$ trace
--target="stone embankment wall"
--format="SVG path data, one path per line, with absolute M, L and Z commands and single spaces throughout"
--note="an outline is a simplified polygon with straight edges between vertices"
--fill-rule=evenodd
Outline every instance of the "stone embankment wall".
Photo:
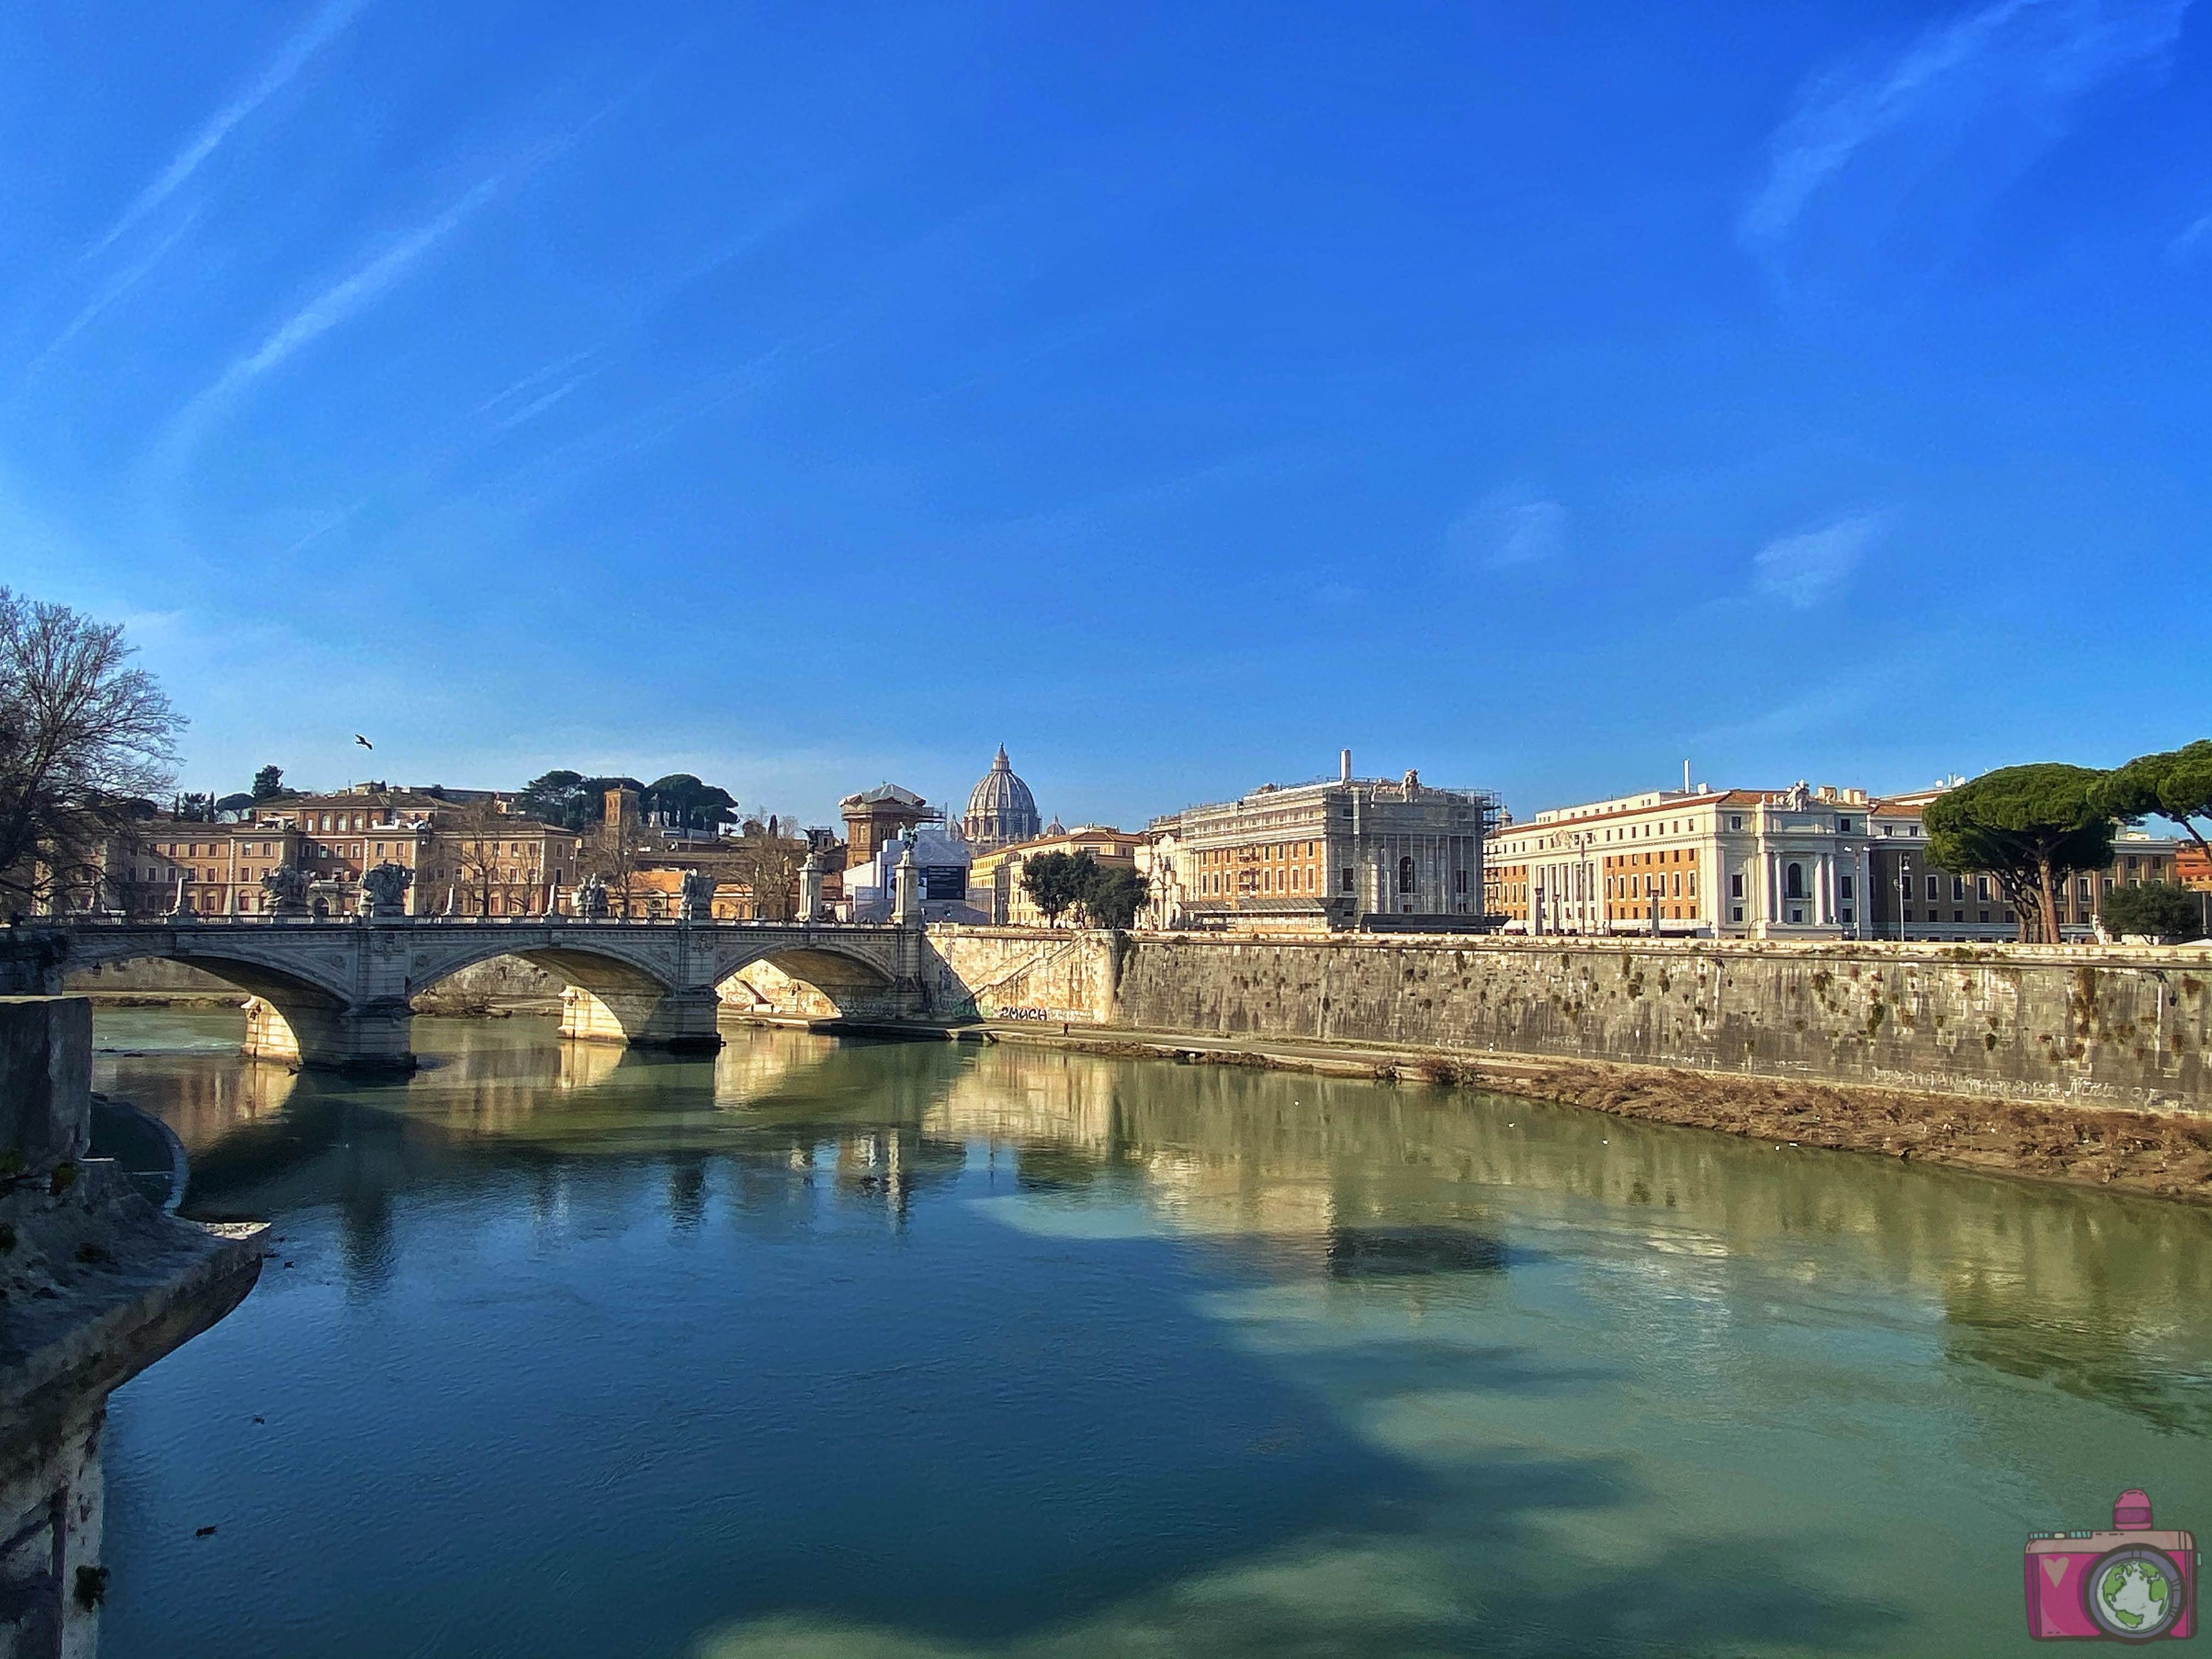
M 1116 936 L 1016 928 L 933 927 L 927 930 L 929 949 L 924 951 L 925 990 L 931 1010 L 946 1018 L 1030 1019 L 1044 1023 L 1113 1024 L 1121 1019 L 1115 1006 Z
M 99 1607 L 108 1575 L 99 1561 L 104 1504 L 99 1448 L 109 1391 L 228 1313 L 256 1282 L 264 1255 L 258 1224 L 216 1230 L 181 1220 L 156 1207 L 107 1159 L 88 1159 L 92 1012 L 84 997 L 0 996 L 0 1655 L 13 1659 L 82 1659 L 96 1651 Z
M 931 929 L 932 1006 L 949 1016 L 1023 1017 L 1210 1036 L 1376 1043 L 1411 1048 L 1609 1061 L 2022 1100 L 2212 1112 L 2212 951 L 2033 947 L 1371 938 L 1258 940 L 1187 935 L 1084 935 L 1007 929 Z
M 508 956 L 490 958 L 459 970 L 414 997 L 412 1007 L 422 1013 L 466 1015 L 495 1008 L 559 1012 L 565 984 L 560 978 L 522 957 Z
M 188 963 L 156 958 L 143 959 L 66 970 L 63 987 L 68 994 L 106 997 L 143 997 L 152 1000 L 225 1000 L 241 1003 L 247 994 L 240 988 Z

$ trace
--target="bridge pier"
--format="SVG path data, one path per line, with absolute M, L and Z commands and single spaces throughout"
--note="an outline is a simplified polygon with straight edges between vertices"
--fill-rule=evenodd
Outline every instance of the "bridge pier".
M 603 988 L 596 991 L 572 984 L 563 992 L 560 1035 L 565 1039 L 687 1051 L 713 1051 L 723 1045 L 717 1022 L 721 1000 L 711 986 L 673 991 L 627 991 Z
M 253 996 L 246 1003 L 246 1030 L 241 1049 L 249 1057 L 309 1068 L 386 1072 L 413 1070 L 417 1062 L 410 1047 L 411 1012 L 404 1000 L 381 1000 L 350 1007 L 295 1006 L 284 1010 L 263 997 Z

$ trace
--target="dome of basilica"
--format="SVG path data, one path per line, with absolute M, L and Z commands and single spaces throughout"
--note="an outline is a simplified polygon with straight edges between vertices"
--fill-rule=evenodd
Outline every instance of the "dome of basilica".
M 1040 833 L 1041 821 L 1030 787 L 1012 771 L 1006 752 L 1001 744 L 989 771 L 973 787 L 960 826 L 966 839 L 979 853 L 997 846 L 1034 838 Z

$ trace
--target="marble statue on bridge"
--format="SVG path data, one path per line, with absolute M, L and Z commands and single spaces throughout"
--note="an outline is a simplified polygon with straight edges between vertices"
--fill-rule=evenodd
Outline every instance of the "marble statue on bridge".
M 605 883 L 599 874 L 594 872 L 575 885 L 572 896 L 572 912 L 577 918 L 590 921 L 604 920 L 608 914 L 609 902 Z
M 695 922 L 713 921 L 712 902 L 717 885 L 716 878 L 709 872 L 691 870 L 682 876 L 680 890 L 680 920 Z
M 360 914 L 374 918 L 398 917 L 404 914 L 405 896 L 413 878 L 411 870 L 388 860 L 364 871 L 360 879 Z
M 260 884 L 271 897 L 270 909 L 277 915 L 301 915 L 307 914 L 308 875 L 288 862 L 270 871 L 262 877 Z

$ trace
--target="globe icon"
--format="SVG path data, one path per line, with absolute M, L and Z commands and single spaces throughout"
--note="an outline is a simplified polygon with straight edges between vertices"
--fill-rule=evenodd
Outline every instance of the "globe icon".
M 2119 1549 L 2103 1558 L 2089 1573 L 2087 1588 L 2087 1611 L 2100 1630 L 2124 1639 L 2145 1640 L 2160 1635 L 2178 1620 L 2184 1609 L 2184 1583 L 2172 1559 L 2162 1552 L 2147 1547 Z

